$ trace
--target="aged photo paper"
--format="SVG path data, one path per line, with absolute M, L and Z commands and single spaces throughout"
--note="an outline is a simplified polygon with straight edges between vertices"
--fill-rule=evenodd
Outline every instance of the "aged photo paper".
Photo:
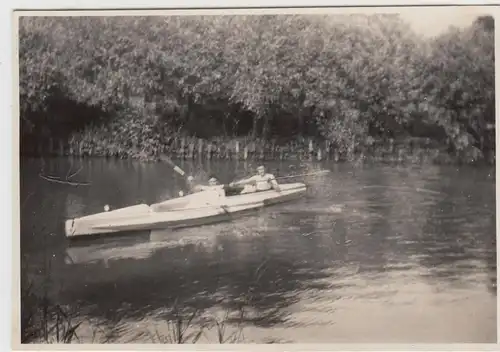
M 495 6 L 360 7 L 140 10 L 18 11 L 14 12 L 14 150 L 18 175 L 15 188 L 18 229 L 13 235 L 14 264 L 13 348 L 55 349 L 120 348 L 155 349 L 251 349 L 285 349 L 345 346 L 399 344 L 404 350 L 431 344 L 474 345 L 473 350 L 497 348 L 496 143 Z

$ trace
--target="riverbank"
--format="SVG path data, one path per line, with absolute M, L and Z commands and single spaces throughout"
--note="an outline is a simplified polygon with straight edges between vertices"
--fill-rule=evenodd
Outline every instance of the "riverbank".
M 393 140 L 383 141 L 370 140 L 366 145 L 358 146 L 350 153 L 342 153 L 328 141 L 310 138 L 299 138 L 293 141 L 286 143 L 247 138 L 228 139 L 224 138 L 214 138 L 210 140 L 190 137 L 174 138 L 166 144 L 154 141 L 142 147 L 135 145 L 129 147 L 122 144 L 96 137 L 91 139 L 81 140 L 72 139 L 69 142 L 51 139 L 46 142 L 26 147 L 21 150 L 21 155 L 31 157 L 57 156 L 90 157 L 98 157 L 141 160 L 146 161 L 159 161 L 161 156 L 166 155 L 173 159 L 182 160 L 260 160 L 264 161 L 277 160 L 301 160 L 347 162 L 425 163 L 442 164 L 487 164 L 494 165 L 495 159 L 493 154 L 485 157 L 477 148 L 471 147 L 457 153 L 451 153 L 446 148 L 427 138 L 410 138 L 398 141 Z
M 162 154 L 185 159 L 289 159 L 407 161 L 425 159 L 440 163 L 474 163 L 484 159 L 492 161 L 495 148 L 494 21 L 492 17 L 479 17 L 464 30 L 452 29 L 435 38 L 422 37 L 413 32 L 401 18 L 392 15 L 356 16 L 251 16 L 234 18 L 230 16 L 197 17 L 182 16 L 166 25 L 161 17 L 109 18 L 24 18 L 20 25 L 20 130 L 23 153 L 45 155 L 99 156 L 153 160 Z M 432 147 L 425 144 L 414 146 L 408 141 L 389 143 L 396 138 L 423 137 L 436 141 Z M 76 44 L 74 37 L 85 38 Z M 42 138 L 44 146 L 36 145 Z

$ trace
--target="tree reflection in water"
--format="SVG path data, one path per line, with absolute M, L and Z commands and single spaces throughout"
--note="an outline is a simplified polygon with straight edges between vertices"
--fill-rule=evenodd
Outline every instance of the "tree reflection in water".
M 332 174 L 318 183 L 312 182 L 307 198 L 287 205 L 273 207 L 231 223 L 219 224 L 171 233 L 140 234 L 79 241 L 69 245 L 61 230 L 62 214 L 99 211 L 105 203 L 129 205 L 141 201 L 156 202 L 161 194 L 174 194 L 177 185 L 164 183 L 169 171 L 163 165 L 135 167 L 130 162 L 102 163 L 98 161 L 85 161 L 95 166 L 84 171 L 96 181 L 91 190 L 42 184 L 37 175 L 39 164 L 34 169 L 34 179 L 21 181 L 24 198 L 21 240 L 25 272 L 37 275 L 41 268 L 50 268 L 51 281 L 63 288 L 52 292 L 54 300 L 77 308 L 82 316 L 107 326 L 109 339 L 121 341 L 152 341 L 147 333 L 157 321 L 176 320 L 179 314 L 186 318 L 197 311 L 196 324 L 203 325 L 207 317 L 215 315 L 232 326 L 241 325 L 273 331 L 286 327 L 291 334 L 305 326 L 316 326 L 320 318 L 324 327 L 334 326 L 334 331 L 364 324 L 372 336 L 382 333 L 375 324 L 348 314 L 370 308 L 382 313 L 403 302 L 420 302 L 434 299 L 434 290 L 449 293 L 439 297 L 451 311 L 456 297 L 475 297 L 468 301 L 470 309 L 483 308 L 484 292 L 496 295 L 495 183 L 484 176 L 486 171 L 440 167 L 414 168 L 364 165 L 357 168 L 344 164 L 331 165 Z M 212 162 L 211 168 L 229 180 L 245 166 Z M 396 318 L 403 320 L 417 313 L 411 311 L 400 316 L 392 310 Z M 488 331 L 489 318 L 481 315 L 478 319 Z M 441 308 L 430 303 L 427 308 L 433 313 Z M 62 172 L 67 172 L 67 162 L 59 161 Z M 416 330 L 411 336 L 425 335 L 427 331 Z M 184 167 L 196 171 L 196 167 L 187 163 Z M 332 211 L 332 205 L 339 205 L 340 210 Z M 138 337 L 138 323 L 143 331 Z M 389 314 L 387 323 L 395 320 Z M 139 183 L 137 173 L 142 173 Z

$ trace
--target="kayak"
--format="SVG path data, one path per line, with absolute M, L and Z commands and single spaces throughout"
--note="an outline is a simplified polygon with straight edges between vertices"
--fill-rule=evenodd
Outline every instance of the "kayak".
M 224 221 L 230 221 L 237 217 L 263 208 L 267 206 L 286 202 L 296 199 L 304 195 L 306 191 L 306 185 L 301 183 L 280 184 L 280 193 L 274 190 L 262 191 L 251 193 L 226 195 L 222 186 L 218 189 L 204 191 L 150 205 L 140 204 L 119 209 L 95 214 L 73 219 L 65 220 L 65 229 L 66 237 L 72 237 L 135 231 L 166 229 L 176 229 L 204 225 Z

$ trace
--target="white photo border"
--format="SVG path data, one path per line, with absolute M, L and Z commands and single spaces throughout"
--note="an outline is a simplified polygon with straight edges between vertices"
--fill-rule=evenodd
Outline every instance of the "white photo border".
M 1 286 L 3 299 L 0 313 L 4 321 L 0 330 L 2 343 L 7 349 L 24 350 L 47 350 L 56 351 L 69 350 L 73 351 L 84 350 L 102 351 L 115 350 L 144 350 L 195 351 L 202 350 L 238 351 L 242 350 L 255 351 L 300 351 L 365 350 L 395 351 L 418 350 L 481 351 L 486 350 L 496 351 L 500 350 L 500 344 L 466 344 L 440 345 L 426 344 L 418 345 L 406 344 L 402 345 L 368 344 L 326 344 L 308 345 L 304 344 L 264 345 L 170 345 L 25 345 L 21 346 L 16 342 L 17 332 L 11 324 L 18 322 L 12 315 L 19 305 L 19 296 L 17 287 L 19 266 L 19 177 L 17 84 L 15 47 L 16 39 L 14 10 L 53 10 L 55 15 L 65 15 L 65 11 L 82 10 L 123 12 L 130 9 L 141 14 L 151 11 L 174 9 L 181 12 L 208 9 L 219 11 L 268 11 L 279 12 L 330 11 L 333 7 L 342 6 L 354 10 L 360 6 L 364 6 L 363 11 L 373 10 L 375 6 L 384 6 L 384 11 L 393 9 L 402 10 L 404 6 L 459 6 L 465 12 L 487 12 L 499 20 L 498 1 L 416 1 L 412 2 L 398 1 L 333 1 L 318 0 L 312 3 L 306 0 L 263 0 L 250 2 L 240 1 L 173 0 L 167 3 L 159 0 L 21 0 L 1 3 L 1 18 L 0 43 L 5 43 L 0 58 L 0 100 L 3 112 L 1 133 L 0 162 L 4 165 L 11 165 L 13 171 L 0 173 L 2 180 L 1 184 L 4 189 L 2 210 L 4 228 L 8 228 L 1 249 L 1 276 L 5 279 Z M 496 119 L 500 110 L 497 88 L 496 93 Z M 499 26 L 495 26 L 495 40 L 498 45 Z M 498 150 L 499 132 L 496 128 L 496 141 Z M 497 303 L 497 331 L 500 314 Z M 496 44 L 496 62 L 500 54 Z M 498 88 L 500 82 L 498 74 L 495 81 Z M 498 198 L 499 192 L 497 187 L 497 214 L 499 206 Z M 496 165 L 497 182 L 500 169 Z M 500 223 L 497 216 L 497 230 Z M 498 72 L 497 61 L 494 69 Z M 497 242 L 497 259 L 499 245 Z M 9 203 L 7 195 L 11 195 Z M 397 6 L 393 8 L 385 6 Z M 497 269 L 497 281 L 499 276 Z

